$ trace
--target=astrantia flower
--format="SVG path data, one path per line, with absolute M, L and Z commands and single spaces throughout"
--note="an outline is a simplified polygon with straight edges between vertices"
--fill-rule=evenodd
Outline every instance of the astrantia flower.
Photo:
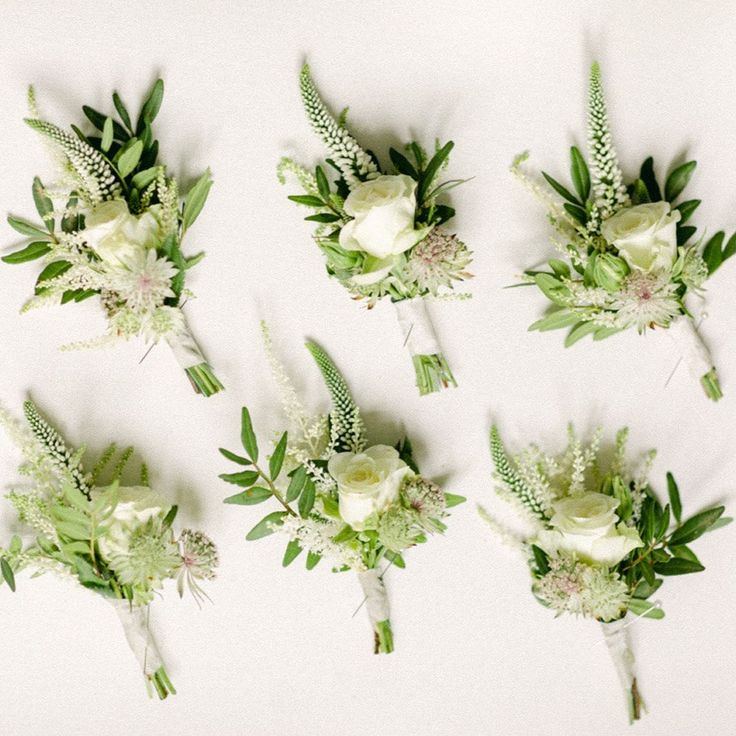
M 406 481 L 401 490 L 403 496 L 410 507 L 423 517 L 438 518 L 442 516 L 446 507 L 446 498 L 440 487 L 433 482 L 420 476 L 416 476 Z
M 408 281 L 417 283 L 421 291 L 427 291 L 435 295 L 442 287 L 451 288 L 454 281 L 466 279 L 470 275 L 463 270 L 468 266 L 472 259 L 471 253 L 463 242 L 458 239 L 456 235 L 448 233 L 440 228 L 434 228 L 411 252 L 406 263 L 406 275 Z
M 636 326 L 641 334 L 647 327 L 657 325 L 665 327 L 675 318 L 681 314 L 680 304 L 675 295 L 677 284 L 671 282 L 668 275 L 657 275 L 634 271 L 625 279 L 622 289 L 612 303 L 612 308 L 617 310 L 617 323 L 622 328 Z
M 174 296 L 171 286 L 171 281 L 178 271 L 171 262 L 164 258 L 158 258 L 154 250 L 149 250 L 133 256 L 125 267 L 110 269 L 110 278 L 112 289 L 118 293 L 121 299 L 125 301 L 129 308 L 140 313 L 149 312 L 162 304 L 165 298 Z
M 626 611 L 630 597 L 626 585 L 615 572 L 610 572 L 604 568 L 593 567 L 572 558 L 564 556 L 554 556 L 549 558 L 549 572 L 534 582 L 533 592 L 542 603 L 556 611 L 558 615 L 565 613 L 595 618 L 604 621 L 610 621 L 620 618 Z
M 704 259 L 696 252 L 693 247 L 686 253 L 680 278 L 685 285 L 690 289 L 696 290 L 701 288 L 709 275 L 708 266 Z
M 179 308 L 166 306 L 162 306 L 157 308 L 151 313 L 143 326 L 145 337 L 150 340 L 155 341 L 162 336 L 176 334 L 185 330 L 186 326 L 183 313 Z
M 177 546 L 172 540 L 170 532 L 162 530 L 159 520 L 153 519 L 147 523 L 139 527 L 132 533 L 126 550 L 117 551 L 110 556 L 110 564 L 121 583 L 142 589 L 142 592 L 160 587 L 161 581 L 171 576 L 181 560 Z
M 185 528 L 179 537 L 180 559 L 180 567 L 177 577 L 177 587 L 180 597 L 184 594 L 185 583 L 188 586 L 193 596 L 199 604 L 206 595 L 198 584 L 197 580 L 210 580 L 215 578 L 215 569 L 218 564 L 218 556 L 215 544 L 204 533 Z
M 394 506 L 380 517 L 377 529 L 381 543 L 391 551 L 400 551 L 415 544 L 417 537 L 421 534 L 421 530 L 417 523 L 419 521 L 417 512 L 400 506 Z

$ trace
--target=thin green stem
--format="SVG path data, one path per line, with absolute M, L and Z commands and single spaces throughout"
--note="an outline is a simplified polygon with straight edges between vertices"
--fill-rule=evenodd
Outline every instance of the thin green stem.
M 273 495 L 277 500 L 285 509 L 290 515 L 297 516 L 296 512 L 292 509 L 270 478 L 260 467 L 257 463 L 253 463 L 254 468 L 266 484 Z

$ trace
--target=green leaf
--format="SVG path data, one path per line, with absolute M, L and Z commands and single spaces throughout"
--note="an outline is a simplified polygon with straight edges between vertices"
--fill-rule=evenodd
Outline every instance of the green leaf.
M 700 564 L 700 561 L 697 556 L 690 548 L 685 545 L 681 545 L 677 546 L 670 546 L 670 550 L 672 553 L 673 557 L 689 560 L 696 563 Z
M 575 312 L 562 308 L 554 311 L 543 318 L 536 321 L 528 327 L 528 331 L 548 331 L 566 327 L 576 323 L 579 319 L 579 315 Z
M 184 232 L 193 224 L 201 212 L 206 202 L 213 183 L 209 167 L 195 183 L 186 195 L 182 218 L 182 225 Z
M 419 180 L 419 175 L 414 167 L 405 156 L 394 148 L 389 148 L 389 156 L 392 162 L 399 173 L 406 175 L 417 181 Z
M 566 306 L 564 297 L 569 296 L 570 292 L 555 276 L 545 273 L 537 273 L 534 277 L 535 282 L 540 290 L 554 303 L 562 306 Z
M 12 568 L 8 561 L 4 558 L 0 558 L 0 571 L 4 580 L 6 581 L 11 591 L 16 592 L 16 586 L 14 573 Z
M 226 458 L 238 464 L 247 466 L 252 465 L 251 461 L 230 451 L 223 448 L 218 448 L 220 453 Z
M 2 257 L 2 261 L 9 264 L 18 264 L 31 261 L 41 257 L 48 253 L 51 249 L 47 242 L 32 242 L 24 248 Z
M 63 261 L 54 261 L 46 265 L 37 278 L 36 285 L 36 293 L 40 293 L 43 289 L 43 282 L 53 279 L 61 275 L 71 268 L 72 264 L 69 262 L 61 260 Z
M 358 536 L 358 532 L 353 529 L 349 524 L 344 524 L 344 525 L 337 534 L 333 537 L 333 541 L 337 544 L 341 544 L 349 541 Z
M 294 501 L 300 494 L 304 487 L 307 476 L 306 468 L 301 464 L 291 475 L 289 483 L 286 492 L 286 499 L 287 503 Z
M 688 544 L 699 537 L 713 525 L 721 516 L 725 510 L 725 506 L 718 506 L 699 513 L 690 518 L 674 531 L 670 538 L 668 546 Z
M 451 508 L 455 506 L 459 505 L 467 501 L 467 498 L 463 496 L 446 492 L 444 493 L 446 504 L 446 508 Z
M 591 182 L 588 167 L 583 156 L 577 147 L 572 146 L 570 150 L 571 156 L 571 175 L 574 186 L 582 202 L 586 202 L 589 199 Z
M 417 189 L 417 202 L 421 205 L 424 201 L 435 178 L 445 162 L 454 146 L 453 142 L 449 141 L 436 152 L 421 175 L 421 180 Z
M 664 509 L 657 521 L 654 533 L 654 539 L 659 540 L 665 536 L 670 523 L 670 517 L 671 513 L 669 503 Z
M 637 205 L 651 202 L 650 194 L 644 182 L 640 179 L 636 179 L 631 186 L 631 194 L 632 202 Z
M 332 223 L 337 222 L 341 219 L 338 215 L 330 213 L 319 213 L 307 216 L 303 219 L 306 221 L 321 223 Z
M 31 237 L 39 237 L 47 238 L 48 236 L 46 231 L 24 220 L 11 216 L 7 216 L 7 222 L 13 229 L 22 234 Z
M 405 569 L 406 565 L 403 557 L 400 553 L 388 550 L 383 554 L 390 563 L 401 569 Z
M 321 198 L 311 195 L 289 195 L 288 199 L 296 203 L 316 208 L 322 208 L 326 206 Z
M 38 212 L 50 233 L 54 233 L 53 205 L 53 201 L 48 197 L 41 181 L 37 176 L 33 179 L 32 192 L 35 205 Z
M 701 203 L 701 200 L 695 199 L 693 200 L 688 200 L 680 204 L 675 208 L 681 213 L 680 224 L 686 223 Z
M 138 164 L 143 150 L 143 141 L 133 138 L 123 148 L 117 159 L 117 168 L 122 178 L 126 178 L 134 170 Z
M 257 481 L 260 475 L 257 471 L 243 471 L 229 474 L 220 474 L 218 477 L 227 482 L 243 487 L 250 487 Z
M 702 256 L 707 265 L 709 274 L 714 273 L 722 263 L 722 245 L 726 235 L 723 231 L 719 231 L 708 240 L 703 249 Z
M 545 179 L 552 189 L 560 195 L 560 196 L 579 208 L 583 203 L 565 187 L 552 177 L 543 171 L 542 174 Z
M 129 114 L 126 108 L 117 92 L 114 92 L 112 96 L 114 105 L 120 117 L 123 122 L 132 133 L 132 126 Z
M 570 278 L 570 269 L 567 263 L 559 259 L 550 259 L 548 262 L 554 273 L 557 277 L 561 277 Z
M 600 326 L 589 320 L 587 321 L 581 321 L 574 325 L 567 335 L 564 342 L 564 347 L 570 347 L 588 334 L 595 333 Z
M 178 505 L 172 505 L 163 520 L 162 524 L 162 528 L 165 530 L 171 528 L 176 517 L 178 512 Z
M 640 580 L 633 593 L 633 597 L 640 599 L 646 599 L 655 593 L 661 586 L 663 582 L 661 579 L 656 579 L 654 584 L 651 585 L 644 580 Z
M 100 146 L 103 152 L 108 152 L 113 142 L 113 121 L 111 117 L 107 117 L 104 124 L 102 137 Z
M 550 570 L 548 562 L 548 556 L 541 548 L 536 545 L 532 544 L 531 547 L 537 569 L 542 576 L 547 574 Z
M 715 522 L 708 531 L 713 531 L 724 527 L 728 525 L 733 522 L 733 517 L 727 517 L 723 516 Z
M 241 442 L 250 460 L 255 464 L 258 460 L 258 448 L 256 436 L 254 432 L 251 419 L 250 414 L 247 408 L 243 406 L 241 417 Z
M 668 177 L 665 184 L 665 200 L 672 203 L 681 193 L 684 189 L 689 181 L 697 165 L 695 161 L 689 161 L 677 167 Z
M 315 170 L 315 177 L 319 193 L 324 200 L 327 201 L 330 195 L 330 186 L 326 176 L 321 166 L 317 166 Z
M 107 122 L 110 118 L 88 106 L 83 106 L 82 111 L 88 119 L 98 130 L 103 132 L 103 141 L 104 139 L 104 133 Z M 122 127 L 114 121 L 111 121 L 112 131 L 118 139 L 125 141 L 130 137 Z
M 587 221 L 587 212 L 581 207 L 568 203 L 564 203 L 563 208 L 577 221 L 582 224 L 585 224 Z
M 681 500 L 677 484 L 671 472 L 667 472 L 667 479 L 668 493 L 671 509 L 674 517 L 678 523 L 681 521 L 681 515 L 682 509 Z
M 684 245 L 692 236 L 696 232 L 697 228 L 688 225 L 678 227 L 677 232 L 677 243 L 678 247 Z
M 288 433 L 284 432 L 278 442 L 273 453 L 269 459 L 269 467 L 271 480 L 274 481 L 278 478 L 282 468 L 287 446 Z
M 299 513 L 302 518 L 306 518 L 309 514 L 314 506 L 316 490 L 315 485 L 311 477 L 306 477 L 303 490 L 299 498 L 298 509 Z
M 90 529 L 80 524 L 68 521 L 56 521 L 55 526 L 60 535 L 68 538 L 72 540 L 90 540 Z
M 703 571 L 706 568 L 700 564 L 687 559 L 673 557 L 668 562 L 660 563 L 655 563 L 653 567 L 658 574 L 667 576 L 674 575 L 690 574 Z
M 143 190 L 155 180 L 161 170 L 161 166 L 153 166 L 136 173 L 131 182 L 132 187 L 139 190 Z
M 306 569 L 309 570 L 313 569 L 319 562 L 321 559 L 321 555 L 310 551 L 307 556 L 306 563 Z
M 284 511 L 277 511 L 268 514 L 251 529 L 246 536 L 246 541 L 253 541 L 270 535 L 275 531 L 271 526 L 282 526 L 283 520 L 287 513 Z
M 647 191 L 649 201 L 657 202 L 662 200 L 661 191 L 654 172 L 654 165 L 652 157 L 648 157 L 643 163 L 640 169 L 640 174 L 639 178 L 644 185 Z
M 271 497 L 272 493 L 269 489 L 257 486 L 256 486 L 224 499 L 224 503 L 238 505 L 255 505 L 264 501 Z
M 287 545 L 282 562 L 282 566 L 287 568 L 302 551 L 303 549 L 297 540 L 291 540 Z
M 155 83 L 152 90 L 142 108 L 138 122 L 139 133 L 142 128 L 144 123 L 152 123 L 159 111 L 162 103 L 164 91 L 164 85 L 163 80 L 159 79 Z
M 661 607 L 657 606 L 655 608 L 651 602 L 637 598 L 631 598 L 628 605 L 628 610 L 635 615 L 655 619 L 663 619 L 665 614 Z

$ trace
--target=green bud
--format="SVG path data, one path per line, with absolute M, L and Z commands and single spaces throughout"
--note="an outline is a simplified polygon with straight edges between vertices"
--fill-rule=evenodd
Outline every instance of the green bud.
M 598 255 L 594 262 L 592 275 L 596 284 L 610 292 L 617 291 L 621 286 L 623 280 L 630 270 L 626 262 L 621 258 L 610 253 L 603 253 Z

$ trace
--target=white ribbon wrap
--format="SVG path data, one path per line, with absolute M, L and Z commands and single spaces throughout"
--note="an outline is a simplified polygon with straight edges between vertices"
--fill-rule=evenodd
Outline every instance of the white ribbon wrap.
M 185 370 L 192 367 L 206 362 L 205 358 L 185 321 L 181 330 L 175 334 L 166 337 L 167 342 L 181 368 Z
M 389 602 L 384 584 L 378 572 L 375 568 L 358 573 L 358 578 L 366 599 L 366 606 L 371 623 L 374 625 L 381 622 L 389 620 L 390 616 Z
M 398 320 L 404 336 L 406 345 L 411 355 L 430 355 L 441 354 L 441 350 L 432 324 L 426 309 L 424 299 L 418 297 L 416 298 L 394 302 Z
M 110 601 L 116 612 L 122 625 L 127 641 L 140 666 L 142 672 L 149 677 L 153 676 L 163 665 L 163 661 L 148 628 L 148 606 L 130 607 L 130 601 L 115 599 Z
M 677 349 L 693 377 L 699 380 L 713 369 L 714 365 L 710 352 L 698 332 L 692 319 L 683 315 L 672 321 L 666 332 L 674 342 Z
M 628 701 L 630 703 L 633 697 L 632 689 L 635 681 L 634 666 L 634 656 L 631 649 L 626 625 L 625 617 L 616 621 L 601 624 L 605 642 Z

